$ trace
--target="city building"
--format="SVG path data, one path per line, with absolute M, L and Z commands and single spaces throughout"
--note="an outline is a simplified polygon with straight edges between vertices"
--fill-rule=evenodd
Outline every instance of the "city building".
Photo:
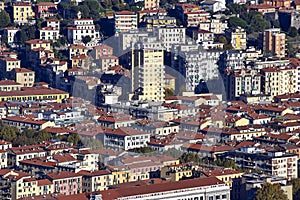
M 85 19 L 78 15 L 78 18 L 74 19 L 73 18 L 72 25 L 68 27 L 68 40 L 71 41 L 71 44 L 80 44 L 91 47 L 97 45 L 100 39 L 100 33 L 96 29 L 93 19 Z M 91 38 L 90 39 L 90 41 L 86 43 L 84 43 L 83 39 L 87 37 Z
M 146 147 L 148 142 L 150 141 L 150 133 L 149 133 L 142 131 L 136 130 L 130 127 L 122 127 L 117 129 L 111 130 L 107 130 L 103 136 L 103 143 L 106 148 L 109 148 L 119 150 L 126 150 L 143 147 Z
M 244 169 L 253 170 L 257 170 L 266 174 L 276 176 L 282 177 L 290 180 L 298 176 L 298 166 L 297 155 L 279 151 L 273 150 L 266 151 L 262 149 L 256 148 L 254 145 L 249 147 L 242 147 L 235 151 L 227 152 L 226 155 L 227 158 L 235 160 L 236 165 Z
M 280 29 L 278 28 L 274 28 L 272 29 L 268 29 L 263 32 L 263 52 L 265 56 L 275 56 L 281 58 L 286 56 L 286 46 L 285 48 L 286 42 L 286 37 L 285 33 L 281 33 Z
M 35 23 L 35 13 L 31 4 L 29 3 L 25 3 L 19 2 L 21 3 L 17 3 L 13 4 L 13 22 L 19 25 L 31 24 Z
M 165 89 L 164 82 L 164 76 L 165 72 L 164 61 L 164 54 L 163 47 L 161 43 L 150 39 L 151 40 L 136 43 L 133 48 L 131 58 L 132 56 L 132 65 L 131 63 L 132 69 L 132 86 L 131 90 L 133 99 L 141 100 L 156 101 L 163 101 L 165 94 L 164 87 Z
M 47 174 L 48 179 L 51 181 L 54 187 L 54 193 L 59 193 L 65 195 L 69 195 L 82 193 L 82 175 L 71 172 L 63 171 L 62 172 L 54 173 Z
M 247 40 L 246 31 L 243 29 L 239 27 L 235 30 L 236 31 L 231 32 L 231 43 L 232 47 L 236 50 L 245 50 L 247 47 Z
M 116 12 L 114 17 L 115 23 L 115 34 L 117 35 L 122 32 L 128 32 L 132 30 L 137 30 L 138 26 L 138 18 L 136 13 L 128 11 L 123 11 L 119 12 Z
M 59 33 L 59 28 L 53 27 L 44 27 L 40 29 L 39 30 L 39 38 L 42 40 L 54 41 L 58 40 L 60 36 Z
M 288 184 L 288 182 L 286 178 L 279 177 L 277 176 L 273 176 L 262 174 L 245 174 L 238 178 L 232 179 L 233 183 L 233 185 L 231 195 L 231 200 L 239 200 L 241 199 L 250 200 L 254 199 L 257 191 L 259 189 L 265 184 L 269 183 L 270 184 L 280 184 L 281 189 L 282 189 L 287 196 L 288 200 L 292 200 L 293 198 L 292 191 L 292 185 Z
M 147 9 L 152 9 L 159 8 L 160 0 L 145 0 L 144 3 L 144 8 Z
M 6 42 L 10 45 L 12 45 L 16 43 L 17 41 L 16 35 L 19 30 L 19 28 L 13 27 L 9 27 L 2 29 L 2 30 L 3 35 L 1 36 L 7 39 L 8 40 L 4 42 Z
M 113 190 L 100 191 L 101 196 L 100 200 L 109 198 L 112 199 L 142 199 L 152 197 L 159 199 L 172 198 L 178 198 L 179 195 L 181 198 L 206 199 L 215 199 L 230 200 L 230 191 L 229 186 L 226 186 L 223 182 L 213 176 L 208 178 L 200 178 L 184 180 L 175 182 L 163 181 L 159 181 L 154 180 L 149 182 L 149 181 L 138 184 L 138 182 L 132 182 L 132 184 L 121 184 L 111 187 L 115 189 Z M 113 194 L 112 191 L 116 191 Z M 139 185 L 138 187 L 135 185 Z
M 23 88 L 24 87 L 32 87 L 34 85 L 35 79 L 35 72 L 26 68 L 14 68 L 16 69 L 12 70 L 12 79 L 16 81 L 16 82 L 21 84 Z

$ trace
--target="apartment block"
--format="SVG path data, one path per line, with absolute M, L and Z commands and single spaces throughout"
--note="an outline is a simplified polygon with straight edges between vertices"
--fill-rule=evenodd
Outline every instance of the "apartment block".
M 68 26 L 68 40 L 71 41 L 71 44 L 83 44 L 90 47 L 95 46 L 97 45 L 99 40 L 100 40 L 100 35 L 99 31 L 96 31 L 96 27 L 95 27 L 93 19 L 87 19 L 81 18 L 80 15 L 77 19 L 73 19 L 72 24 L 69 28 Z M 88 36 L 92 39 L 91 40 L 89 43 L 85 44 L 82 41 L 83 38 Z
M 220 180 L 214 177 L 210 177 L 208 178 L 201 178 L 191 179 L 174 182 L 157 180 L 157 179 L 145 184 L 146 181 L 142 183 L 136 182 L 132 182 L 132 184 L 120 184 L 111 188 L 115 188 L 115 192 L 113 198 L 110 190 L 99 192 L 102 196 L 101 200 L 109 198 L 118 199 L 143 199 L 151 197 L 158 199 L 164 199 L 168 198 L 172 199 L 180 197 L 184 199 L 186 198 L 203 200 L 205 199 L 214 200 L 212 199 L 229 200 L 230 198 L 230 191 L 229 186 L 227 186 Z M 138 187 L 135 185 L 139 185 Z
M 237 50 L 245 50 L 247 47 L 246 31 L 243 29 L 239 27 L 235 30 L 236 31 L 231 32 L 231 43 L 234 49 Z
M 150 9 L 159 8 L 160 0 L 145 0 L 144 3 L 144 8 L 146 9 Z
M 132 59 L 132 86 L 131 90 L 133 94 L 130 98 L 140 100 L 159 101 L 163 101 L 165 96 L 164 91 L 165 86 L 164 85 L 165 66 L 164 65 L 164 53 L 162 45 L 159 41 L 158 43 L 155 38 L 154 38 L 147 41 L 141 42 L 136 43 L 133 48 L 131 57 Z
M 60 35 L 59 34 L 59 28 L 53 27 L 44 27 L 40 29 L 39 30 L 39 38 L 43 40 L 54 41 L 58 40 Z
M 261 93 L 262 76 L 261 75 L 258 71 L 254 70 L 240 69 L 242 70 L 228 70 L 226 75 L 225 76 L 225 82 L 226 94 L 228 99 L 235 99 L 241 96 L 242 95 L 257 95 Z
M 186 90 L 189 91 L 194 91 L 196 87 L 200 84 L 201 80 L 208 81 L 208 80 L 217 79 L 219 76 L 218 71 L 218 67 L 217 62 L 220 55 L 220 51 L 208 51 L 198 48 L 194 50 L 184 50 L 184 49 L 179 52 L 178 59 L 178 63 L 179 71 L 185 78 Z
M 115 15 L 115 34 L 117 35 L 122 32 L 128 32 L 132 30 L 137 30 L 138 26 L 138 18 L 136 13 L 128 11 L 122 11 L 120 12 L 116 12 Z
M 285 33 L 281 33 L 279 28 L 275 28 L 271 29 L 268 29 L 263 32 L 263 52 L 265 56 L 275 56 L 281 58 L 286 56 L 286 37 Z
M 237 165 L 238 166 L 245 170 L 247 169 L 252 170 L 258 170 L 266 174 L 285 178 L 289 180 L 293 179 L 298 177 L 298 159 L 297 155 L 279 151 L 273 150 L 269 150 L 267 151 L 263 149 L 257 148 L 252 146 L 250 147 L 242 147 L 237 150 L 225 153 L 227 158 L 234 159 Z
M 165 27 L 159 27 L 157 30 L 157 34 L 156 32 L 159 41 L 162 43 L 165 50 L 170 52 L 172 47 L 172 45 L 181 44 L 185 44 L 186 40 L 186 28 L 182 27 L 179 27 L 167 26 Z
M 13 22 L 19 25 L 22 25 L 30 23 L 34 23 L 35 21 L 35 13 L 33 9 L 31 4 L 29 3 L 25 3 L 19 2 L 21 3 L 15 3 L 13 6 Z
M 270 175 L 262 174 L 245 174 L 238 178 L 232 179 L 233 183 L 233 186 L 231 192 L 231 200 L 238 200 L 242 199 L 247 200 L 251 200 L 255 198 L 257 190 L 261 188 L 264 184 L 280 184 L 281 189 L 282 189 L 287 196 L 289 200 L 293 200 L 292 189 L 292 185 L 287 182 L 289 181 L 285 178 Z
M 150 141 L 150 133 L 145 132 L 143 131 L 139 131 L 132 128 L 126 127 L 122 127 L 115 130 L 109 131 L 108 131 L 104 134 L 103 143 L 106 148 L 109 148 L 119 150 L 125 150 L 137 148 L 146 147 L 148 142 Z
M 5 37 L 3 38 L 7 38 L 7 41 L 4 42 L 6 42 L 10 45 L 12 45 L 16 43 L 17 41 L 16 35 L 19 30 L 19 28 L 11 27 L 6 27 L 8 28 L 4 28 L 2 31 L 2 32 Z
M 57 193 L 64 195 L 69 195 L 82 193 L 82 175 L 71 172 L 63 171 L 62 172 L 54 173 L 47 174 L 47 178 L 51 181 L 54 187 L 54 192 Z
M 16 82 L 21 84 L 23 88 L 24 87 L 32 87 L 34 85 L 35 79 L 35 72 L 26 68 L 17 68 L 12 71 L 12 77 Z

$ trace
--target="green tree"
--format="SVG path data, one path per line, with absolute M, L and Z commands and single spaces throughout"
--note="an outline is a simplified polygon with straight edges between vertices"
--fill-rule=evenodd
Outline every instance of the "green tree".
M 10 25 L 11 22 L 9 14 L 4 10 L 3 9 L 0 13 L 0 28 L 4 28 Z
M 185 163 L 192 162 L 197 163 L 201 162 L 201 160 L 200 156 L 196 153 L 194 153 L 186 152 L 182 154 L 179 158 L 179 159 L 181 163 Z
M 86 36 L 82 37 L 82 42 L 85 44 L 89 43 L 91 41 L 91 37 L 89 36 Z
M 5 125 L 1 125 L 0 130 L 0 138 L 7 141 L 13 141 L 17 136 L 17 134 L 18 130 L 16 128 Z
M 216 42 L 223 43 L 224 45 L 228 44 L 228 42 L 226 38 L 227 37 L 222 36 L 218 36 L 220 37 L 217 37 Z
M 255 200 L 288 200 L 287 196 L 281 188 L 280 184 L 273 184 L 267 183 L 261 187 L 256 193 L 256 195 Z
M 166 88 L 165 91 L 165 96 L 167 97 L 176 95 L 175 94 L 175 93 L 172 89 Z
M 67 138 L 67 142 L 72 143 L 73 143 L 74 146 L 77 146 L 80 142 L 80 136 L 77 134 L 70 134 Z
M 291 37 L 296 37 L 298 33 L 298 32 L 297 28 L 293 27 L 290 27 L 289 30 L 288 35 Z
M 293 188 L 293 199 L 300 199 L 300 178 L 296 178 L 298 179 L 292 179 L 291 181 Z
M 103 149 L 103 145 L 101 141 L 97 139 L 95 139 L 88 137 L 81 137 L 81 143 L 85 146 L 91 148 L 92 150 L 96 150 Z
M 228 26 L 231 28 L 238 28 L 236 27 L 246 28 L 247 26 L 247 22 L 244 20 L 238 17 L 230 17 L 228 20 Z

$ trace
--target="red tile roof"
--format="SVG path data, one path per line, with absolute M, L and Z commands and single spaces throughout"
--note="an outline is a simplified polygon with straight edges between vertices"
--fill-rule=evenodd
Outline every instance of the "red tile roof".
M 132 184 L 132 186 L 122 187 L 122 184 L 117 185 L 121 188 L 111 190 L 101 191 L 100 194 L 102 194 L 102 198 L 106 200 L 110 200 L 119 198 L 120 197 L 125 197 L 138 195 L 155 193 L 171 191 L 184 189 L 188 188 L 192 188 L 209 186 L 221 184 L 225 184 L 223 182 L 218 179 L 214 177 L 208 177 L 206 178 L 200 178 L 185 180 L 175 182 L 157 183 L 159 184 L 140 185 Z
M 62 172 L 58 172 L 47 174 L 48 177 L 53 180 L 62 179 L 76 177 L 81 177 L 81 175 L 76 173 L 65 171 L 60 171 Z

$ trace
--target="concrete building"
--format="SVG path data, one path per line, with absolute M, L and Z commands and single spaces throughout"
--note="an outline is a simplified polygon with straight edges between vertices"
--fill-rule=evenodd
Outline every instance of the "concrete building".
M 30 24 L 35 23 L 35 13 L 33 9 L 31 4 L 29 3 L 23 3 L 19 2 L 21 3 L 15 3 L 13 6 L 13 22 L 19 25 L 22 25 L 30 23 Z
M 200 43 L 206 41 L 213 41 L 214 37 L 214 33 L 207 30 L 197 30 L 193 31 L 193 39 L 198 43 Z
M 186 41 L 186 29 L 183 27 L 165 26 L 167 27 L 159 27 L 156 31 L 158 32 L 156 32 L 158 39 L 162 44 L 165 50 L 170 52 L 173 44 L 184 44 Z
M 206 81 L 219 78 L 217 61 L 218 61 L 220 55 L 220 51 L 210 51 L 202 50 L 202 49 L 198 47 L 197 49 L 193 50 L 183 50 L 185 49 L 180 50 L 178 57 L 178 64 L 179 72 L 185 77 L 186 89 L 188 91 L 194 91 L 201 81 L 202 80 Z
M 83 19 L 79 14 L 77 19 L 73 19 L 71 27 L 68 27 L 68 37 L 69 41 L 73 44 L 83 44 L 82 39 L 85 37 L 89 36 L 91 39 L 91 41 L 84 45 L 91 47 L 91 46 L 95 46 L 97 45 L 99 40 L 100 40 L 100 34 L 98 30 L 97 32 L 94 24 L 93 19 Z
M 59 34 L 59 28 L 53 27 L 44 27 L 40 29 L 39 30 L 39 38 L 43 40 L 54 41 L 58 40 L 60 35 Z
M 12 77 L 16 82 L 21 84 L 23 88 L 24 87 L 32 87 L 34 85 L 35 79 L 35 72 L 26 68 L 17 68 L 12 71 Z
M 285 57 L 286 53 L 286 46 L 285 48 L 286 42 L 286 37 L 285 33 L 281 33 L 279 28 L 275 28 L 271 29 L 268 29 L 263 32 L 263 52 L 265 56 L 272 56 L 272 55 L 280 58 L 283 57 Z
M 147 198 L 156 199 L 165 199 L 167 198 L 172 199 L 176 199 L 179 197 L 182 199 L 187 199 L 189 198 L 202 200 L 206 199 L 211 200 L 215 199 L 230 200 L 230 191 L 229 186 L 226 186 L 223 182 L 218 179 L 214 177 L 210 177 L 206 178 L 200 178 L 184 180 L 179 181 L 175 182 L 156 180 L 144 182 L 144 184 L 138 184 L 138 182 L 134 182 L 131 184 L 122 184 L 115 186 L 114 194 L 109 190 L 99 192 L 101 195 L 100 199 L 103 200 L 108 198 L 115 199 L 125 200 L 126 199 L 143 199 Z M 135 185 L 139 185 L 138 187 Z
M 244 170 L 248 169 L 249 170 L 257 170 L 269 175 L 277 176 L 285 178 L 289 180 L 293 179 L 298 177 L 298 159 L 297 155 L 279 151 L 271 150 L 266 150 L 252 146 L 250 147 L 242 147 L 234 151 L 228 152 L 226 154 L 226 158 L 234 160 L 236 164 Z
M 146 9 L 150 9 L 159 8 L 160 0 L 144 0 L 144 8 Z
M 228 70 L 226 75 L 225 76 L 225 86 L 227 98 L 233 100 L 238 98 L 242 95 L 257 95 L 261 93 L 261 86 L 262 78 L 259 72 L 256 70 L 241 69 L 239 70 Z
M 106 148 L 108 148 L 118 150 L 127 150 L 137 148 L 146 147 L 148 142 L 150 141 L 150 133 L 133 129 L 134 128 L 126 127 L 120 127 L 122 128 L 114 129 L 109 129 L 105 130 L 104 129 L 105 133 L 103 136 L 103 143 Z
M 279 177 L 277 176 L 273 176 L 262 174 L 245 174 L 241 176 L 243 177 L 233 179 L 233 185 L 231 195 L 231 200 L 250 200 L 254 199 L 257 191 L 259 189 L 265 184 L 267 183 L 272 184 L 280 184 L 281 189 L 282 189 L 287 196 L 289 200 L 293 200 L 292 185 L 288 184 L 288 182 L 286 178 Z
M 243 29 L 239 27 L 238 28 L 231 32 L 231 41 L 232 47 L 236 50 L 244 50 L 248 47 L 247 46 L 246 31 Z
M 134 45 L 131 56 L 132 60 L 132 86 L 131 90 L 133 94 L 131 95 L 132 99 L 140 100 L 157 101 L 163 101 L 165 96 L 164 91 L 165 86 L 164 85 L 164 81 L 165 77 L 164 76 L 165 72 L 163 47 L 161 43 L 156 41 L 156 38 L 146 38 L 149 40 L 141 42 L 138 42 Z
M 2 30 L 3 35 L 1 36 L 8 39 L 4 42 L 6 42 L 10 45 L 12 45 L 17 42 L 17 40 L 16 35 L 19 30 L 18 28 L 12 27 L 8 27 L 3 29 Z
M 116 12 L 115 15 L 115 34 L 117 35 L 121 32 L 128 32 L 131 30 L 136 30 L 138 27 L 138 18 L 136 13 L 128 11 L 122 11 L 120 12 Z

